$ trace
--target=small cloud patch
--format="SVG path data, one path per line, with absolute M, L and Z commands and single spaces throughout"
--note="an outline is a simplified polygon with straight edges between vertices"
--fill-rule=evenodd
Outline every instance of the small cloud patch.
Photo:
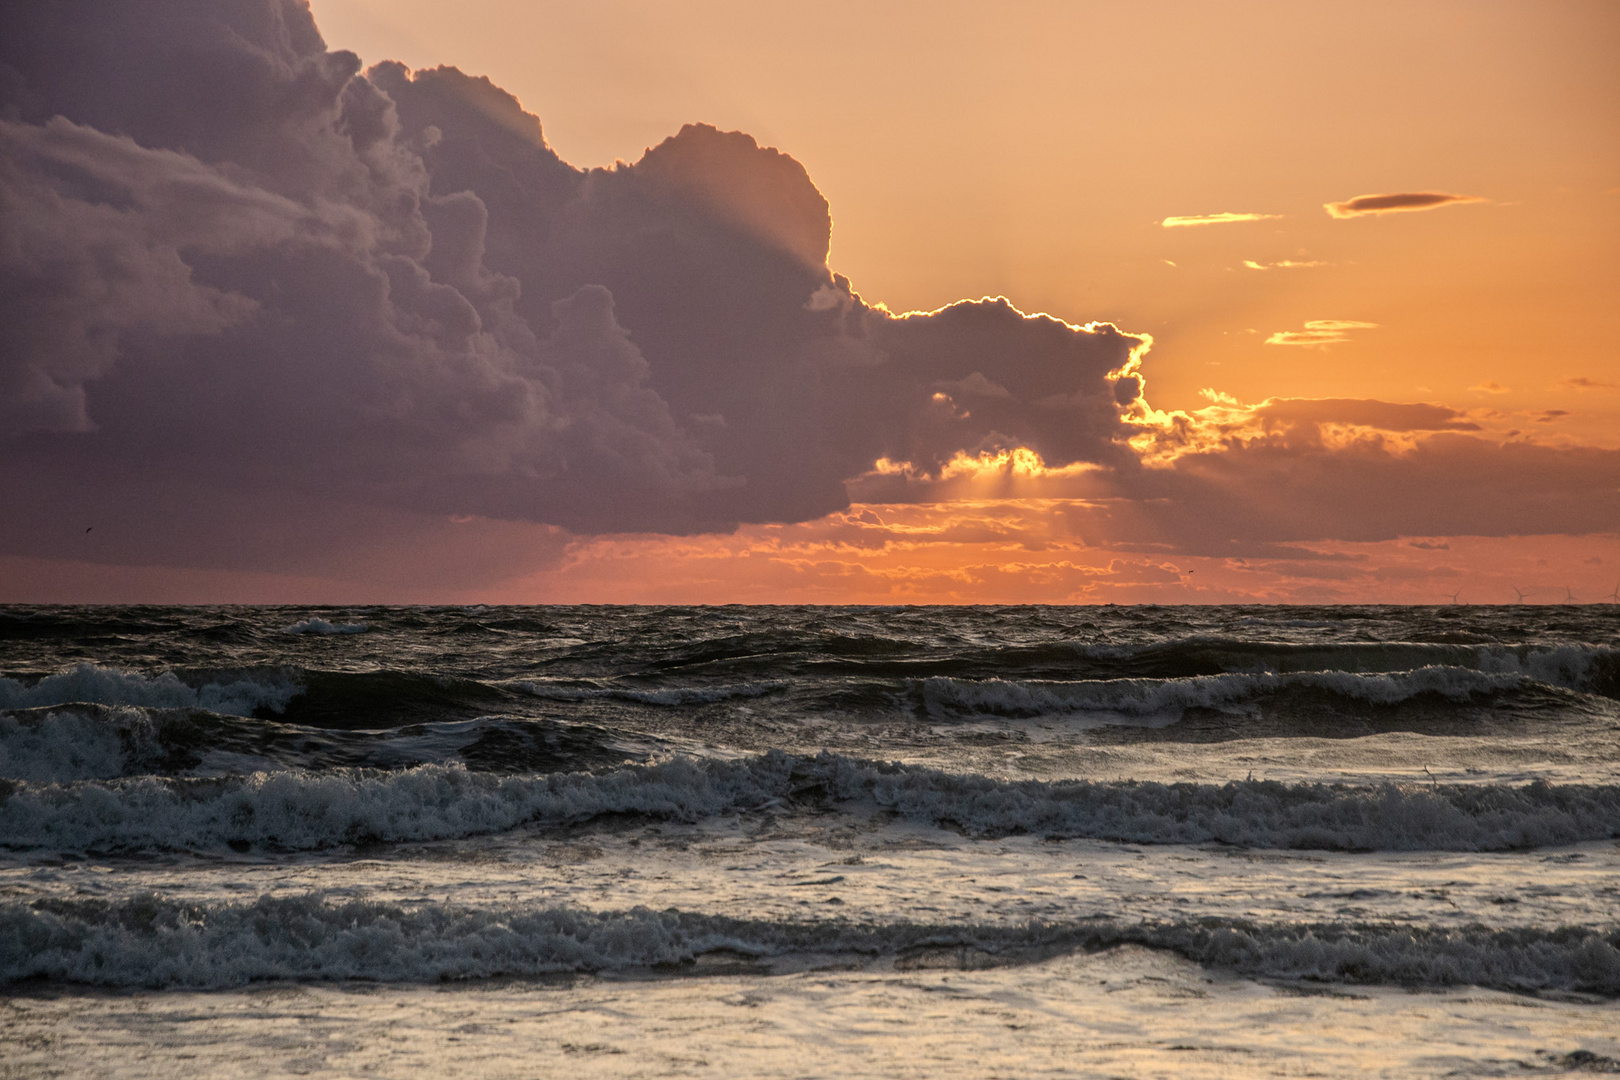
M 1502 394 L 1509 393 L 1511 389 L 1500 384 L 1494 381 L 1491 381 L 1469 387 L 1469 391 L 1475 393 Z
M 1246 222 L 1280 219 L 1283 215 L 1254 213 L 1221 212 L 1212 214 L 1167 217 L 1160 222 L 1162 227 L 1168 228 Z
M 1339 202 L 1325 203 L 1324 207 L 1331 217 L 1341 219 L 1400 212 L 1426 211 L 1449 205 L 1488 202 L 1483 197 L 1435 192 L 1409 192 L 1363 195 Z
M 1266 338 L 1265 343 L 1271 345 L 1283 345 L 1309 347 L 1324 347 L 1348 341 L 1348 331 L 1377 328 L 1375 323 L 1345 320 L 1314 320 L 1306 322 L 1303 331 L 1277 331 Z
M 1620 388 L 1620 384 L 1598 380 L 1583 376 L 1574 376 L 1563 379 L 1561 384 L 1566 387 L 1584 391 L 1591 390 L 1609 390 Z

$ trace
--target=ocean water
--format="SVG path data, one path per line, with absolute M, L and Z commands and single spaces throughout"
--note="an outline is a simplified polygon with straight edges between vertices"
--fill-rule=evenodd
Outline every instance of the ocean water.
M 773 1076 L 1553 1076 L 1620 1069 L 1620 607 L 1431 607 L 0 608 L 0 1077 L 188 1075 Z

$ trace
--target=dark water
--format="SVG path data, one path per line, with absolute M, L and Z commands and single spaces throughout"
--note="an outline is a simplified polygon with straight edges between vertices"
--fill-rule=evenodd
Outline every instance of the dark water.
M 893 756 L 970 742 L 1028 741 L 1028 721 L 1092 742 L 1226 739 L 1264 735 L 1337 738 L 1390 730 L 1458 734 L 1516 725 L 1586 723 L 1620 695 L 1619 619 L 1612 607 L 1456 608 L 569 608 L 429 609 L 130 608 L 0 609 L 0 705 L 38 709 L 82 703 L 139 708 L 157 729 L 127 770 L 184 773 L 215 749 L 258 754 L 277 764 L 310 767 L 369 764 L 392 767 L 458 758 L 477 770 L 542 771 L 597 766 L 672 745 L 694 750 L 851 749 Z M 42 761 L 19 778 L 81 780 Z
M 936 924 L 878 902 L 814 925 L 749 908 L 745 878 L 675 865 L 671 880 L 712 892 L 714 910 L 638 916 L 641 893 L 605 891 L 537 908 L 538 899 L 354 908 L 355 896 L 392 896 L 384 882 L 432 864 L 421 845 L 451 845 L 458 858 L 520 860 L 588 834 L 599 851 L 627 829 L 755 830 L 759 837 L 857 835 L 874 851 L 906 849 L 912 828 L 943 830 L 973 860 L 998 836 L 1200 852 L 1201 846 L 1352 853 L 1372 876 L 1394 874 L 1380 853 L 1530 853 L 1620 837 L 1620 608 L 1588 607 L 851 608 L 0 608 L 0 841 L 14 898 L 0 905 L 0 975 L 205 986 L 265 977 L 423 978 L 625 966 L 721 948 L 781 953 L 835 940 L 878 951 L 941 932 Z M 1392 898 L 1376 911 L 1409 929 L 1370 928 L 1332 905 L 1240 927 L 1225 900 L 1164 923 L 1124 895 L 1048 910 L 1043 930 L 974 923 L 978 949 L 1136 940 L 1242 970 L 1297 975 L 1308 957 L 1326 977 L 1620 990 L 1614 892 L 1584 877 L 1557 899 L 1479 900 L 1466 926 L 1442 930 L 1427 907 Z M 350 875 L 340 892 L 241 900 L 268 866 L 293 875 L 380 859 L 389 869 Z M 421 960 L 378 966 L 331 944 L 381 919 Z M 97 900 L 50 868 L 108 859 L 116 887 Z M 475 964 L 447 943 L 520 924 L 531 928 Z M 598 933 L 636 946 L 579 946 Z M 493 885 L 469 871 L 464 895 Z M 1397 959 L 1368 967 L 1371 947 Z

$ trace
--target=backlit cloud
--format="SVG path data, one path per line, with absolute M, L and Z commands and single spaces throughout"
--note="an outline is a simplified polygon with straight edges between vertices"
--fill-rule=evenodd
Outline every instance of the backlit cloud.
M 1167 228 L 1236 223 L 1280 219 L 1283 215 L 1256 213 L 1219 212 L 1211 214 L 1167 217 L 1160 222 L 1161 226 Z
M 1376 328 L 1377 323 L 1345 320 L 1312 320 L 1305 323 L 1303 331 L 1276 331 L 1265 339 L 1265 344 L 1310 347 L 1324 347 L 1348 341 L 1350 331 Z
M 1361 195 L 1344 201 L 1323 204 L 1330 217 L 1341 219 L 1401 212 L 1426 211 L 1450 205 L 1487 202 L 1483 197 L 1435 192 L 1408 192 L 1398 193 Z
M 1124 458 L 1122 413 L 1142 392 L 1133 364 L 1147 340 L 1102 323 L 1079 327 L 990 298 L 899 316 L 867 303 L 827 267 L 829 207 L 799 162 L 742 134 L 691 124 L 629 165 L 573 169 L 546 145 L 539 120 L 493 83 L 447 67 L 415 72 L 326 50 L 307 7 L 295 0 L 144 0 L 95 6 L 98 34 L 84 35 L 79 8 L 8 6 L 0 18 L 0 200 L 9 241 L 0 253 L 0 420 L 8 462 L 0 493 L 37 525 L 66 516 L 65 493 L 276 490 L 300 506 L 386 506 L 397 512 L 557 524 L 577 532 L 727 530 L 745 521 L 806 520 L 848 505 L 843 482 L 885 457 L 936 471 L 958 458 L 1028 449 L 1056 468 Z M 190 522 L 128 536 L 128 558 L 154 558 Z

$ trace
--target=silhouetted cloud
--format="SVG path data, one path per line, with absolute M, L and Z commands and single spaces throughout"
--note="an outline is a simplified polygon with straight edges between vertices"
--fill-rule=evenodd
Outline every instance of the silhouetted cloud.
M 1572 376 L 1562 380 L 1563 385 L 1579 390 L 1605 390 L 1620 387 L 1617 383 L 1593 379 L 1585 376 Z
M 1302 331 L 1276 331 L 1265 339 L 1265 344 L 1310 347 L 1324 347 L 1348 341 L 1348 333 L 1353 330 L 1372 329 L 1377 327 L 1377 323 L 1343 320 L 1312 320 L 1306 322 Z
M 724 530 L 742 521 L 805 520 L 848 505 L 843 482 L 883 456 L 940 466 L 957 456 L 1028 445 L 1058 464 L 1120 460 L 1121 413 L 1140 395 L 1141 380 L 1127 370 L 1143 340 L 1106 325 L 1075 327 L 992 298 L 901 317 L 867 304 L 827 268 L 829 207 L 798 162 L 743 135 L 691 124 L 632 164 L 586 171 L 567 166 L 545 143 L 539 121 L 486 79 L 384 63 L 363 74 L 353 53 L 326 51 L 308 8 L 295 0 L 68 0 L 0 11 L 0 191 L 8 241 L 0 250 L 0 427 L 8 460 L 45 475 L 297 493 L 313 503 L 558 524 L 579 532 Z M 42 522 L 64 512 L 60 499 L 40 492 L 18 512 Z
M 1330 217 L 1341 219 L 1400 212 L 1426 211 L 1450 205 L 1487 202 L 1483 197 L 1435 192 L 1407 192 L 1399 193 L 1361 195 L 1344 201 L 1323 204 Z
M 1167 217 L 1160 222 L 1161 226 L 1167 228 L 1250 222 L 1255 221 L 1280 219 L 1283 215 L 1258 213 L 1219 212 L 1210 214 Z

